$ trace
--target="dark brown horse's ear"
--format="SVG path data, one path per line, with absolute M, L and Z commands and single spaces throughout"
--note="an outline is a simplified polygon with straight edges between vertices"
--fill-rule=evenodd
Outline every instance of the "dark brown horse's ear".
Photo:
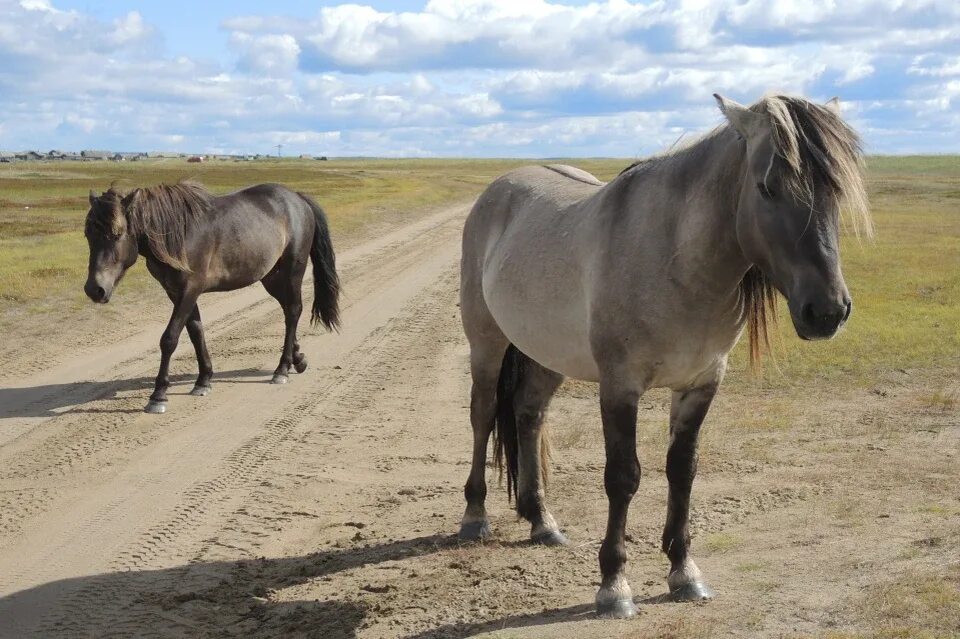
M 96 203 L 97 197 L 94 191 L 90 189 L 89 196 L 89 201 L 91 206 L 92 206 Z

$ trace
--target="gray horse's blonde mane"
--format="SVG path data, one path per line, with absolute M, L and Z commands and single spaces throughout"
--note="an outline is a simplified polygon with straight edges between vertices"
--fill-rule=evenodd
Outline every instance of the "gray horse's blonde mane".
M 861 138 L 834 110 L 798 97 L 777 95 L 765 97 L 750 108 L 754 111 L 767 114 L 770 118 L 775 146 L 778 154 L 786 163 L 789 169 L 784 177 L 788 187 L 796 198 L 813 206 L 815 189 L 819 185 L 825 187 L 837 201 L 844 218 L 850 221 L 853 232 L 857 235 L 873 236 L 873 228 L 863 176 L 863 153 Z
M 157 259 L 176 269 L 187 272 L 191 271 L 185 252 L 185 245 L 187 233 L 194 222 L 205 215 L 209 209 L 212 196 L 203 186 L 194 182 L 185 181 L 172 185 L 161 184 L 156 186 L 135 189 L 122 199 L 122 204 L 129 226 L 128 231 L 136 236 L 146 236 L 151 251 Z

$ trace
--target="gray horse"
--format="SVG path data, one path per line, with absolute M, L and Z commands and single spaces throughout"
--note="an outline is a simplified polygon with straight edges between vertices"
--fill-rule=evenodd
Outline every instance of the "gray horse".
M 545 408 L 564 376 L 598 382 L 606 459 L 604 482 L 609 502 L 608 525 L 598 557 L 603 578 L 596 599 L 598 614 L 626 618 L 638 612 L 624 570 L 627 511 L 642 474 L 635 449 L 638 398 L 649 388 L 666 387 L 673 391 L 666 470 L 670 493 L 661 547 L 672 563 L 667 584 L 675 600 L 704 600 L 714 596 L 689 553 L 689 502 L 696 469 L 698 432 L 726 369 L 728 355 L 746 326 L 754 359 L 767 347 L 767 323 L 774 320 L 775 291 L 786 297 L 794 327 L 803 340 L 833 337 L 851 314 L 851 300 L 840 269 L 838 240 L 841 209 L 849 213 L 855 232 L 871 232 L 862 177 L 862 152 L 858 135 L 841 119 L 836 99 L 822 106 L 797 97 L 770 96 L 748 108 L 715 95 L 728 123 L 684 149 L 635 163 L 608 184 L 570 166 L 531 166 L 512 171 L 493 182 L 480 197 L 465 223 L 461 272 L 461 313 L 471 352 L 473 453 L 460 536 L 464 539 L 484 538 L 490 532 L 485 506 L 485 461 L 489 436 L 494 433 L 497 463 L 506 463 L 508 492 L 514 494 L 517 512 L 531 523 L 531 539 L 548 545 L 567 542 L 544 502 L 546 431 L 541 427 Z
M 309 258 L 313 263 L 315 297 L 310 319 L 334 330 L 339 322 L 338 302 L 340 286 L 326 217 L 320 206 L 309 197 L 278 184 L 262 184 L 217 197 L 198 184 L 183 182 L 136 189 L 125 195 L 111 188 L 99 197 L 91 191 L 85 229 L 90 251 L 88 275 L 84 290 L 92 301 L 106 304 L 125 273 L 142 254 L 151 275 L 161 284 L 175 308 L 160 341 L 161 365 L 145 413 L 166 412 L 169 362 L 185 326 L 194 346 L 200 372 L 191 395 L 202 396 L 210 393 L 213 371 L 197 303 L 202 292 L 235 290 L 260 281 L 271 295 L 281 303 L 285 319 L 285 336 L 280 362 L 271 381 L 286 384 L 291 366 L 299 373 L 307 369 L 307 359 L 300 349 L 296 334 L 302 309 L 301 286 Z

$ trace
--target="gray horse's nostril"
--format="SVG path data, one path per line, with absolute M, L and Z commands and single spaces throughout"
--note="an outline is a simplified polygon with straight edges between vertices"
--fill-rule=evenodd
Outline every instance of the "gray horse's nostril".
M 848 300 L 846 303 L 845 313 L 842 321 L 845 322 L 848 320 L 852 312 L 852 300 Z

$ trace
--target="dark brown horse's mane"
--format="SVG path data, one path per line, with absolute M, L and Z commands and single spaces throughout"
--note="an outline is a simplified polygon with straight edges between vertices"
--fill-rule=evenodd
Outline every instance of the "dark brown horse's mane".
M 124 231 L 137 238 L 145 237 L 150 250 L 157 259 L 179 270 L 187 272 L 191 271 L 185 251 L 186 239 L 193 224 L 207 213 L 213 196 L 200 184 L 186 181 L 171 185 L 161 184 L 156 186 L 138 188 L 125 195 L 112 186 L 97 199 L 102 206 L 92 211 L 87 221 L 88 230 L 96 230 L 118 236 Z

